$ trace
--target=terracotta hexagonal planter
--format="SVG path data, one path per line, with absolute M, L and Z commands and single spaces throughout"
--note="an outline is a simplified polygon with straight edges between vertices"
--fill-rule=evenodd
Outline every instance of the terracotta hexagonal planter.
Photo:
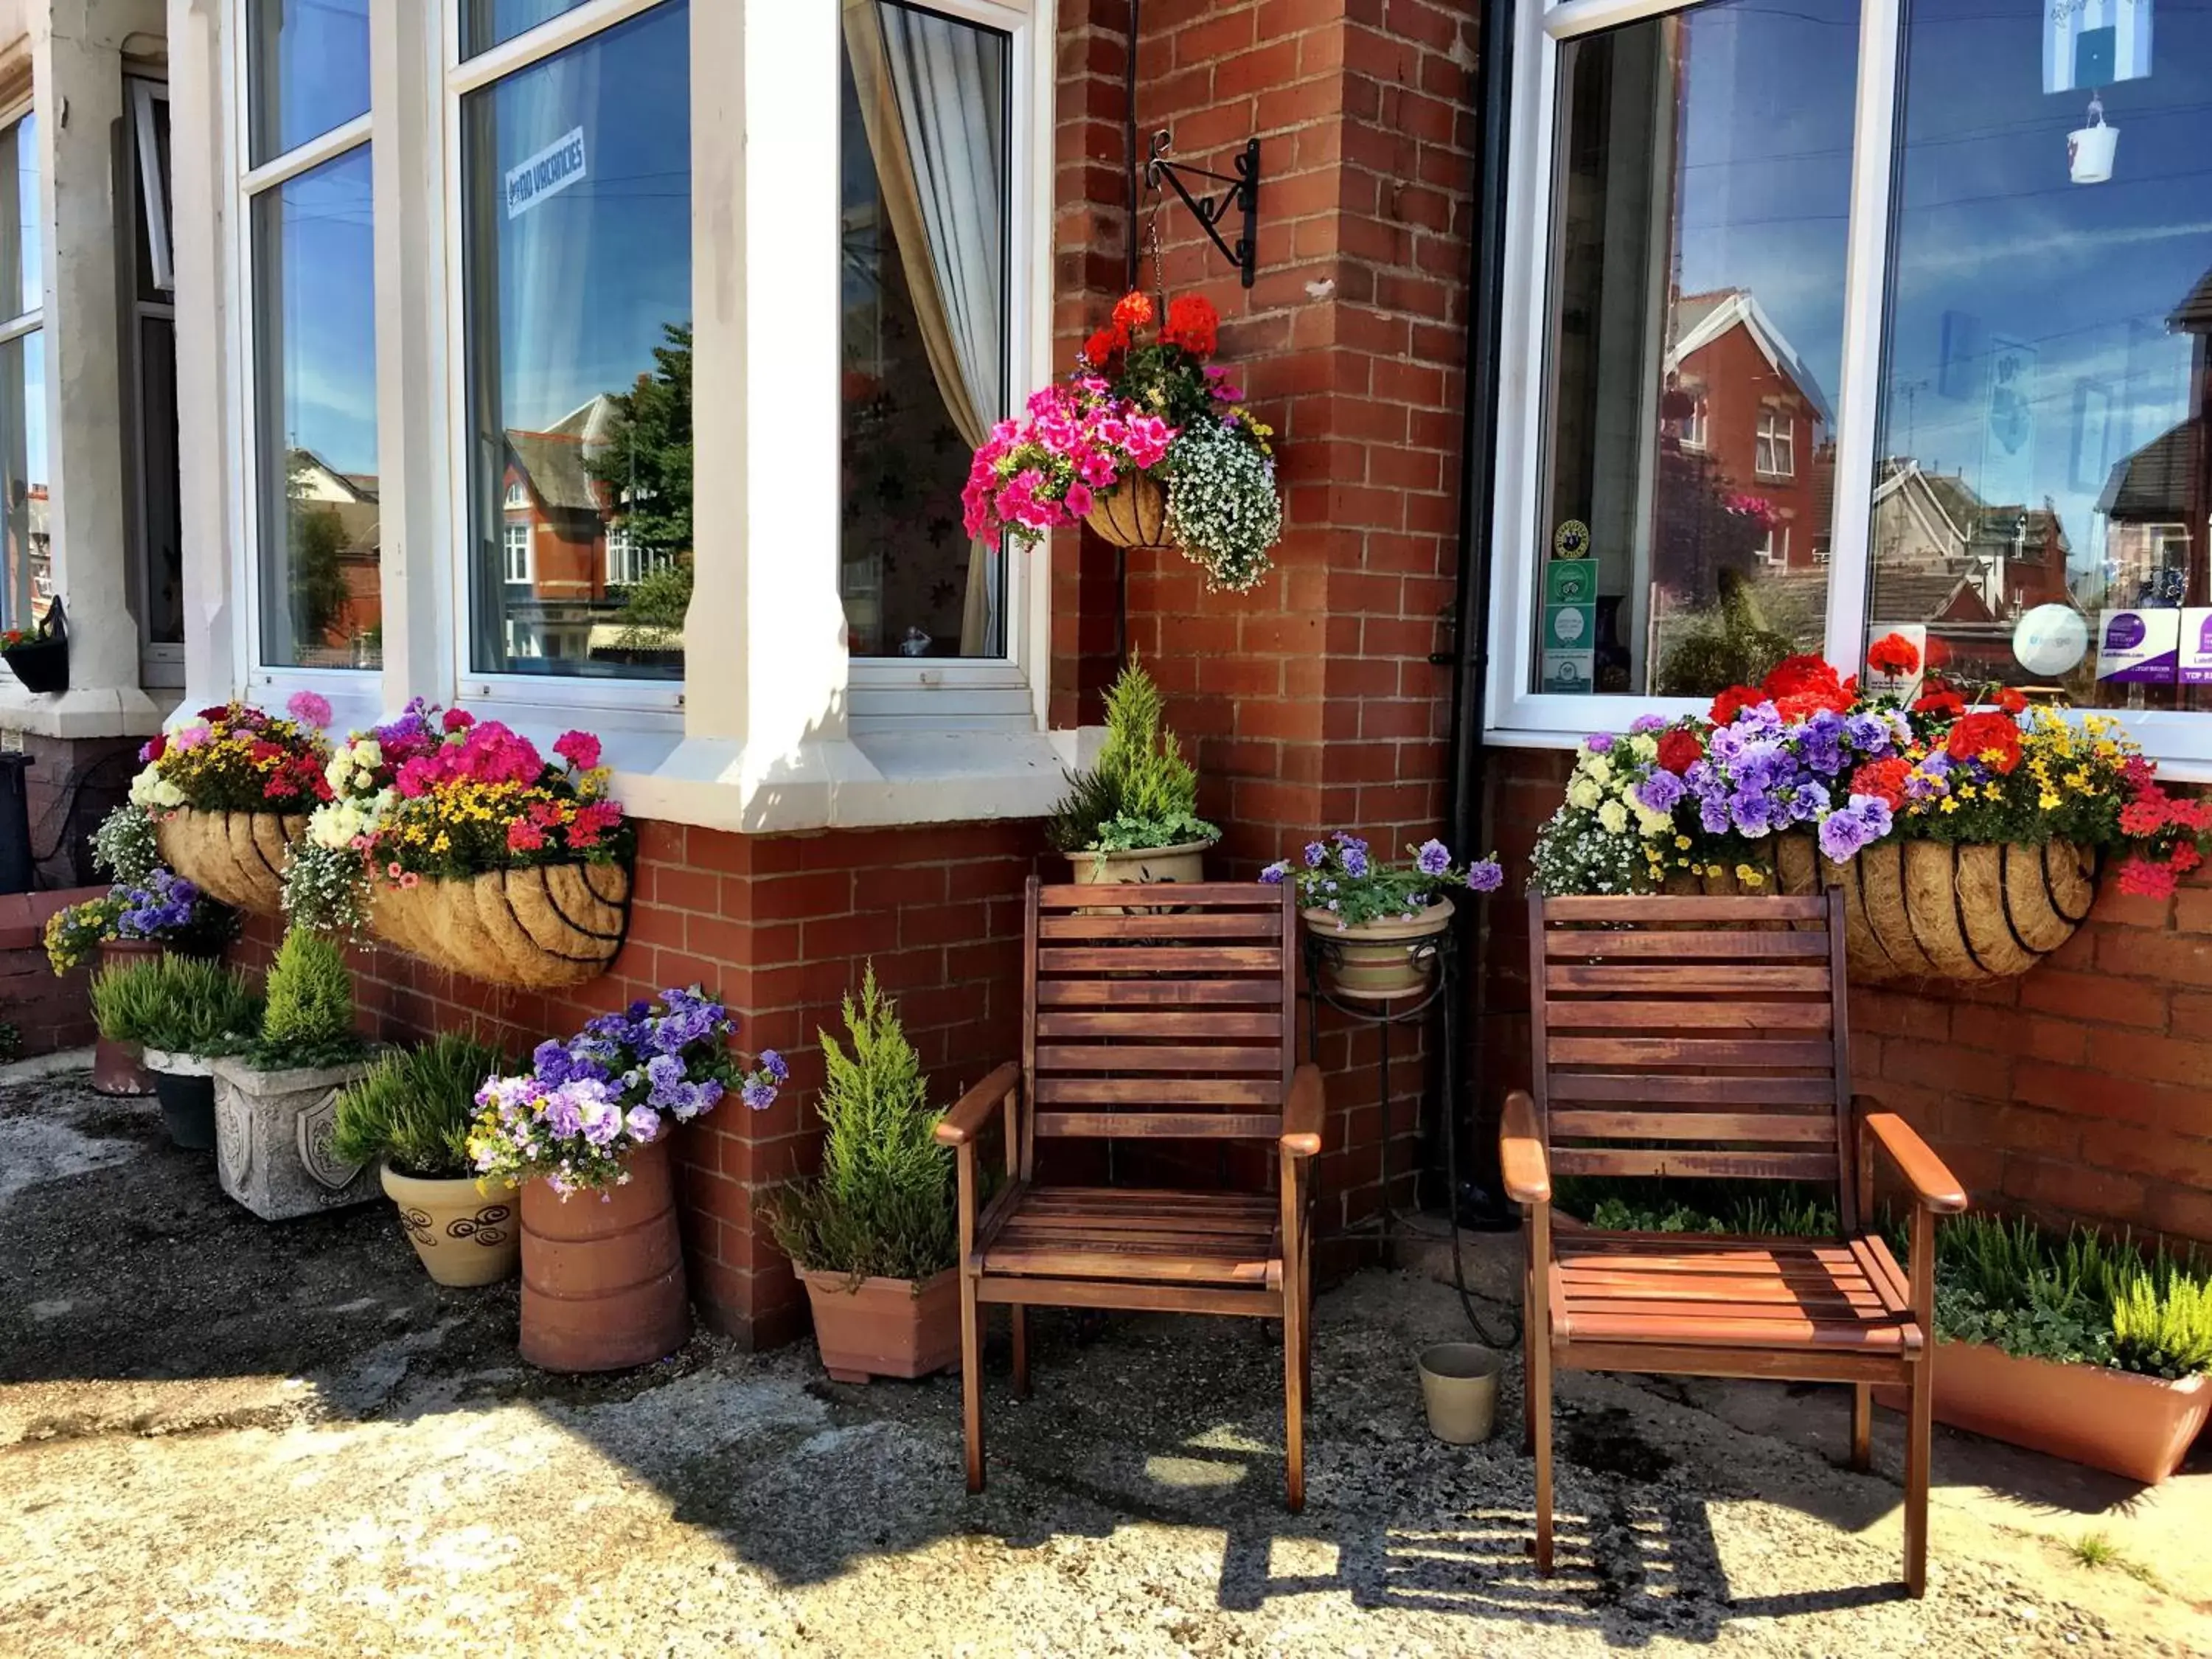
M 916 1379 L 958 1364 L 960 1305 L 957 1269 L 949 1269 L 922 1281 L 874 1277 L 855 1280 L 848 1274 L 801 1268 L 798 1274 L 807 1288 L 822 1362 L 832 1381 L 863 1384 L 877 1376 Z

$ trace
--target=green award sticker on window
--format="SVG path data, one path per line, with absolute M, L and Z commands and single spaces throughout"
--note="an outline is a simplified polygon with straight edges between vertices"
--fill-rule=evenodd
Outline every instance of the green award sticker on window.
M 1593 559 L 1553 559 L 1545 565 L 1545 603 L 1548 605 L 1591 605 L 1596 598 L 1597 562 Z
M 1591 651 L 1595 646 L 1595 605 L 1588 604 L 1546 605 L 1541 648 L 1547 651 Z
M 1593 651 L 1546 651 L 1542 653 L 1540 690 L 1544 694 L 1588 696 L 1595 693 L 1594 675 L 1595 659 Z

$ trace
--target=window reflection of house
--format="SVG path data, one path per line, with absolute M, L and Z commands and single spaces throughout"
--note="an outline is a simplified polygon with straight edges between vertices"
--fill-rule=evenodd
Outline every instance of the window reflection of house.
M 618 526 L 621 507 L 615 489 L 593 475 L 619 438 L 620 416 L 611 397 L 600 393 L 543 431 L 509 429 L 502 495 L 502 568 L 508 592 L 506 611 L 506 651 L 515 657 L 579 660 L 613 648 L 621 588 L 635 580 L 635 555 L 625 552 L 618 562 L 616 549 L 629 547 L 629 532 Z
M 2208 570 L 2203 535 L 2212 529 L 2212 270 L 2208 270 L 2166 320 L 2170 331 L 2192 337 L 2190 415 L 2120 461 L 2112 471 L 2096 508 L 2106 520 L 2106 553 L 2102 602 L 2116 605 L 2212 604 L 2212 570 Z
M 286 495 L 291 517 L 289 536 L 295 554 L 297 580 L 311 585 L 324 579 L 316 564 L 325 559 L 334 567 L 342 596 L 329 611 L 316 607 L 323 624 L 319 637 L 296 643 L 301 666 L 361 667 L 380 642 L 382 593 L 379 571 L 381 511 L 375 474 L 341 471 L 313 449 L 294 448 L 287 456 Z
M 1674 307 L 1674 343 L 1665 362 L 1680 413 L 1662 428 L 1681 449 L 1709 455 L 1717 488 L 1758 495 L 1770 507 L 1771 529 L 1755 555 L 1760 565 L 1779 569 L 1824 562 L 1833 478 L 1832 414 L 1810 368 L 1748 290 L 1735 289 L 1679 297 Z

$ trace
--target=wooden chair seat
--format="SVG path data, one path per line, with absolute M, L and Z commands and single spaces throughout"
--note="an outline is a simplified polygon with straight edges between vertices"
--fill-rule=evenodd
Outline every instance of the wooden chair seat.
M 1911 1311 L 1905 1277 L 1880 1236 L 1846 1240 L 1725 1237 L 1667 1234 L 1610 1233 L 1557 1236 L 1550 1282 L 1553 1330 L 1565 1341 L 1776 1350 L 1838 1350 L 1899 1354 L 1917 1350 L 1925 1339 Z
M 1261 1285 L 1279 1289 L 1284 1269 L 1277 1198 L 1270 1194 L 1079 1187 L 1018 1187 L 1010 1188 L 994 1221 L 981 1227 L 970 1272 L 1075 1279 Z

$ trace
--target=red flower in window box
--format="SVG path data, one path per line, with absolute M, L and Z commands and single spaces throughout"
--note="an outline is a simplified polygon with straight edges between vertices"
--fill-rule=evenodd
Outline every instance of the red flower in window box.
M 1894 812 L 1905 805 L 1905 784 L 1911 769 L 1905 760 L 1895 757 L 1863 764 L 1852 774 L 1850 785 L 1851 794 L 1872 796 L 1882 799 Z
M 1753 707 L 1768 700 L 1767 694 L 1759 688 L 1740 684 L 1728 688 L 1717 696 L 1709 712 L 1708 719 L 1716 726 L 1727 725 L 1744 708 Z
M 1996 711 L 1981 711 L 1963 715 L 1952 726 L 1945 748 L 1954 760 L 1981 760 L 2000 774 L 2011 774 L 2021 759 L 2021 729 L 2010 714 Z
M 1912 706 L 1913 712 L 1940 719 L 1956 719 L 1965 713 L 1965 703 L 1960 695 L 1939 681 L 1930 680 L 1926 685 L 1921 696 Z
M 1656 763 L 1666 770 L 1679 775 L 1685 773 L 1704 756 L 1704 745 L 1698 735 L 1691 731 L 1677 728 L 1662 734 L 1657 742 Z
M 1990 699 L 1996 708 L 2008 714 L 2016 715 L 2025 711 L 2028 706 L 2028 699 L 2021 690 L 2012 687 L 2000 687 Z

